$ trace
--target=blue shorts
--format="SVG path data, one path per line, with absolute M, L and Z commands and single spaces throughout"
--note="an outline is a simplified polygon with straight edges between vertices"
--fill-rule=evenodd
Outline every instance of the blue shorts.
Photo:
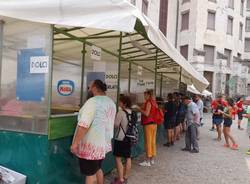
M 232 123 L 232 119 L 224 119 L 224 127 L 231 127 Z
M 213 124 L 218 125 L 220 125 L 223 121 L 223 119 L 221 118 L 213 118 Z

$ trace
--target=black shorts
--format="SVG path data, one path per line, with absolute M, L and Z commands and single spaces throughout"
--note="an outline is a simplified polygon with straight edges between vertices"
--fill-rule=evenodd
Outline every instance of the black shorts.
M 184 122 L 185 120 L 185 116 L 177 116 L 176 121 L 176 126 L 177 126 Z
M 242 112 L 238 112 L 238 120 L 242 120 L 243 118 L 242 114 L 243 116 L 243 110 Z
M 176 125 L 176 118 L 174 117 L 170 117 L 172 118 L 168 118 L 164 120 L 164 128 L 167 129 L 174 129 Z
M 102 161 L 104 160 L 88 160 L 80 158 L 79 157 L 79 161 L 80 169 L 81 173 L 86 176 L 91 176 L 97 173 L 98 170 L 101 169 Z
M 130 158 L 131 158 L 131 143 L 128 141 L 122 141 L 114 140 L 114 148 L 113 155 L 117 157 Z
M 232 123 L 232 119 L 224 119 L 224 127 L 231 127 Z

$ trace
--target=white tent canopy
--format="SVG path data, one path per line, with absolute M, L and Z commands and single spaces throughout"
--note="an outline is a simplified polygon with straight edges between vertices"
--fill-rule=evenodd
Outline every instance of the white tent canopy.
M 30 21 L 50 24 L 80 27 L 87 27 L 97 29 L 113 30 L 125 32 L 133 32 L 135 29 L 136 20 L 140 20 L 146 31 L 147 35 L 151 42 L 155 45 L 173 60 L 177 64 L 182 67 L 182 81 L 187 84 L 193 84 L 201 91 L 207 87 L 209 83 L 204 77 L 193 68 L 169 42 L 156 26 L 135 7 L 125 0 L 104 0 L 100 1 L 84 0 L 41 0 L 37 1 L 25 0 L 11 0 L 13 1 L 0 0 L 0 16 L 4 16 L 14 18 Z M 176 74 L 169 74 L 171 78 L 178 80 L 179 76 Z M 161 67 L 157 72 L 163 72 L 168 70 L 168 68 Z M 172 68 L 176 73 L 180 72 L 179 68 Z
M 191 92 L 191 93 L 200 95 L 201 93 L 193 86 L 195 85 L 188 85 L 187 87 L 187 91 Z
M 212 92 L 208 91 L 209 90 L 204 90 L 202 93 L 202 95 L 208 97 L 208 96 L 212 96 Z

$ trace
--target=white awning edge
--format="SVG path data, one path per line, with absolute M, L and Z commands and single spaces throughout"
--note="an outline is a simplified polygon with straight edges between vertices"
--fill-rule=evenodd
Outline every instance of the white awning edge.
M 187 91 L 191 92 L 191 93 L 200 95 L 201 93 L 193 86 L 195 85 L 188 85 L 187 87 Z
M 134 6 L 125 0 L 104 0 L 100 1 L 86 0 L 41 0 L 37 1 L 29 0 L 14 0 L 8 1 L 4 0 L 0 0 L 0 16 L 4 16 L 19 19 L 30 21 L 50 24 L 80 27 L 86 27 L 100 29 L 113 30 L 125 32 L 133 32 L 135 27 L 137 18 L 141 21 L 147 33 L 150 40 L 160 49 L 164 52 L 174 61 L 183 68 L 184 71 L 191 77 L 186 79 L 186 75 L 182 75 L 184 81 L 191 81 L 186 84 L 194 84 L 198 90 L 203 91 L 209 84 L 207 80 L 199 73 L 191 65 L 176 49 L 166 38 L 156 26 Z

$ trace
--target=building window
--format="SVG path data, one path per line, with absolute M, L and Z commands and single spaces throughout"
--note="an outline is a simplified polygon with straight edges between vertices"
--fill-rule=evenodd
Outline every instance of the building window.
M 189 0 L 182 0 L 182 4 L 189 2 L 191 1 Z
M 166 36 L 167 30 L 167 26 L 168 10 L 168 0 L 161 0 L 160 3 L 160 8 L 159 23 L 159 28 L 164 35 Z
M 208 45 L 204 45 L 205 57 L 205 63 L 208 64 L 214 64 L 215 49 L 215 47 L 213 46 Z
M 148 0 L 143 0 L 142 3 L 142 10 L 143 14 L 148 15 Z
M 246 32 L 250 32 L 250 17 L 247 17 L 246 19 L 245 30 Z
M 211 30 L 215 30 L 215 25 L 216 13 L 214 11 L 210 11 L 209 9 L 207 19 L 207 29 Z
M 232 51 L 228 49 L 224 49 L 224 53 L 227 57 L 227 66 L 230 66 L 231 59 L 231 55 Z
M 250 52 L 250 38 L 246 38 L 245 41 L 245 52 Z
M 242 40 L 243 34 L 243 25 L 244 24 L 240 23 L 239 28 L 239 40 Z
M 240 13 L 243 17 L 244 7 L 244 0 L 241 0 L 241 8 L 240 6 L 241 10 L 240 8 Z
M 250 0 L 247 0 L 247 10 L 250 10 Z
M 228 18 L 227 27 L 227 34 L 232 35 L 233 35 L 233 18 L 229 16 Z
M 136 0 L 131 0 L 131 4 L 136 5 Z
M 185 46 L 180 46 L 180 52 L 185 59 L 188 60 L 188 45 L 183 45 Z
M 185 12 L 183 12 L 182 15 L 181 30 L 188 30 L 189 28 L 189 11 Z
M 209 84 L 209 87 L 208 85 L 207 89 L 212 92 L 213 80 L 213 72 L 208 71 L 204 71 L 204 77 L 208 80 Z
M 234 9 L 234 0 L 228 0 L 228 7 L 232 9 Z

